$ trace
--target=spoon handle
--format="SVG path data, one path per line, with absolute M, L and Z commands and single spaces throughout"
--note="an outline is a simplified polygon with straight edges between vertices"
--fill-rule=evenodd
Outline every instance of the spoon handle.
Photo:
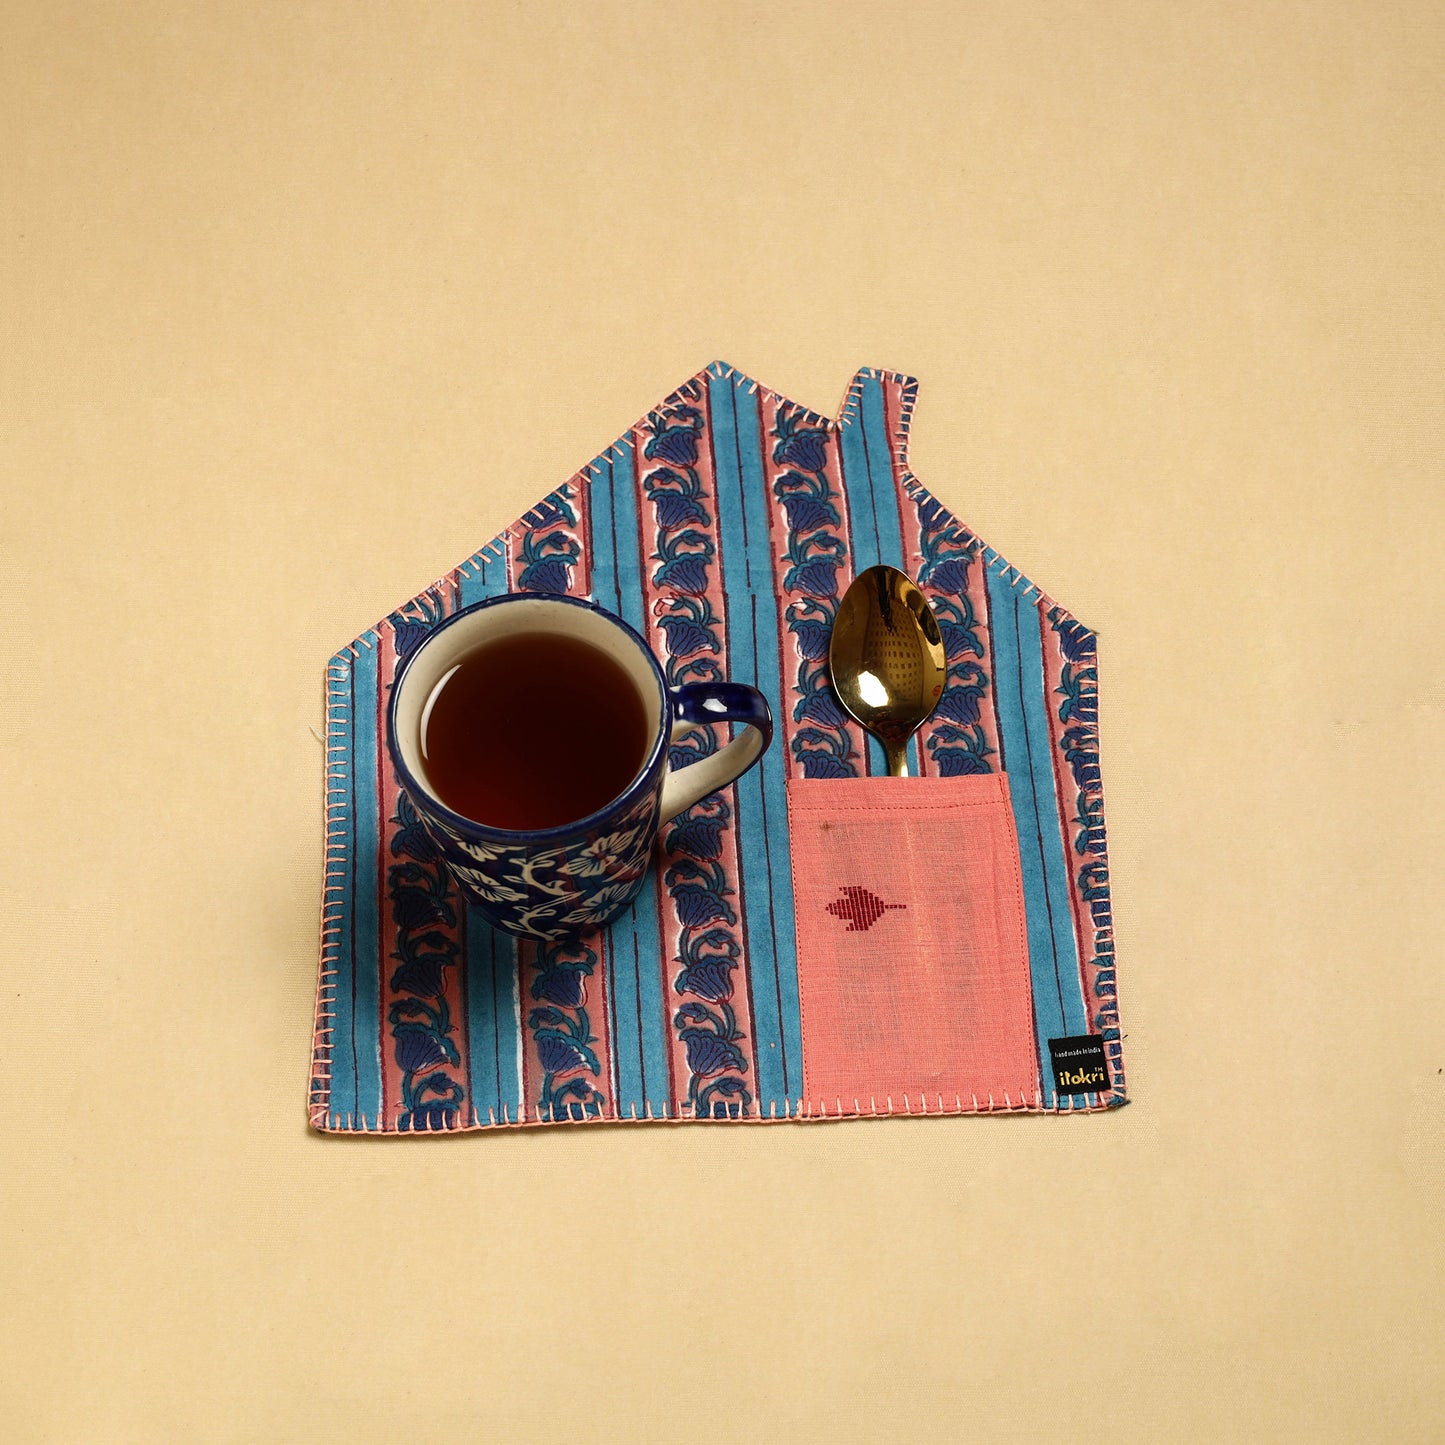
M 907 741 L 897 744 L 883 743 L 890 777 L 909 777 L 907 762 Z

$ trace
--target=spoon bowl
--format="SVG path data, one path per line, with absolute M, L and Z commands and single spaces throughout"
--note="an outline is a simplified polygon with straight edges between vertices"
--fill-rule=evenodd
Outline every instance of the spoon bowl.
M 853 582 L 839 605 L 830 640 L 829 663 L 834 687 L 845 710 L 884 746 L 890 776 L 907 776 L 907 742 L 935 710 L 946 682 L 946 656 L 938 623 L 924 595 L 906 574 L 886 564 L 865 569 Z

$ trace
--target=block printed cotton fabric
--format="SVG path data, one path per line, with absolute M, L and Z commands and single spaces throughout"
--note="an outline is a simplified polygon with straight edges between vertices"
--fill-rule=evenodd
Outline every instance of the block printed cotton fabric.
M 860 370 L 834 422 L 715 362 L 672 393 L 598 457 L 465 562 L 339 652 L 327 666 L 326 863 L 309 1115 L 318 1130 L 399 1134 L 538 1124 L 647 1120 L 768 1120 L 1109 1108 L 1125 1101 L 1097 731 L 1095 635 L 962 525 L 907 471 L 906 441 L 918 385 L 896 372 Z M 473 602 L 508 591 L 590 596 L 649 639 L 672 684 L 723 678 L 758 686 L 772 704 L 779 733 L 755 769 L 666 825 L 638 903 L 607 929 L 567 944 L 538 944 L 499 934 L 466 908 L 391 770 L 381 725 L 395 667 L 438 620 Z M 829 683 L 826 650 L 839 599 L 854 575 L 882 561 L 915 576 L 938 616 L 949 664 L 941 706 L 908 748 L 912 780 L 886 780 L 882 749 L 842 712 Z M 1103 1036 L 1111 1087 L 1072 1098 L 1055 1092 L 1047 1040 L 1089 1034 Z M 672 743 L 675 766 L 709 754 L 726 740 L 721 728 L 697 728 Z M 864 876 L 870 831 L 915 861 L 911 868 Z M 847 848 L 819 833 L 831 809 L 848 812 Z

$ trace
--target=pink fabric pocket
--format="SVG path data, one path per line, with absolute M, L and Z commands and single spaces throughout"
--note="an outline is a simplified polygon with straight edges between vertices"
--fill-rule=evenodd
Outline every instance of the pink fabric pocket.
M 788 787 L 806 1098 L 810 1107 L 827 1112 L 953 1112 L 1038 1105 L 1040 1092 L 1018 843 L 1005 775 L 990 774 L 948 778 L 792 779 Z

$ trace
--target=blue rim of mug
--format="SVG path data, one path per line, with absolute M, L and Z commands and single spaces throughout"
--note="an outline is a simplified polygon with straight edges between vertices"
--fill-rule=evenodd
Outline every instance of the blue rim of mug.
M 634 799 L 640 785 L 652 772 L 669 741 L 672 703 L 669 686 L 658 660 L 642 636 L 630 624 L 593 601 L 557 594 L 507 593 L 467 605 L 440 622 L 404 660 L 394 676 L 387 712 L 387 746 L 398 776 L 409 795 L 425 797 L 427 808 L 463 832 L 480 832 L 511 844 L 559 841 L 585 829 Z M 596 613 L 621 629 L 634 641 L 648 661 L 659 688 L 661 700 L 661 723 L 658 736 L 637 773 L 624 789 L 600 808 L 569 822 L 541 830 L 511 830 L 485 824 L 451 810 L 410 771 L 397 744 L 396 703 L 412 663 L 443 632 L 466 617 L 488 608 L 521 601 L 563 604 Z

